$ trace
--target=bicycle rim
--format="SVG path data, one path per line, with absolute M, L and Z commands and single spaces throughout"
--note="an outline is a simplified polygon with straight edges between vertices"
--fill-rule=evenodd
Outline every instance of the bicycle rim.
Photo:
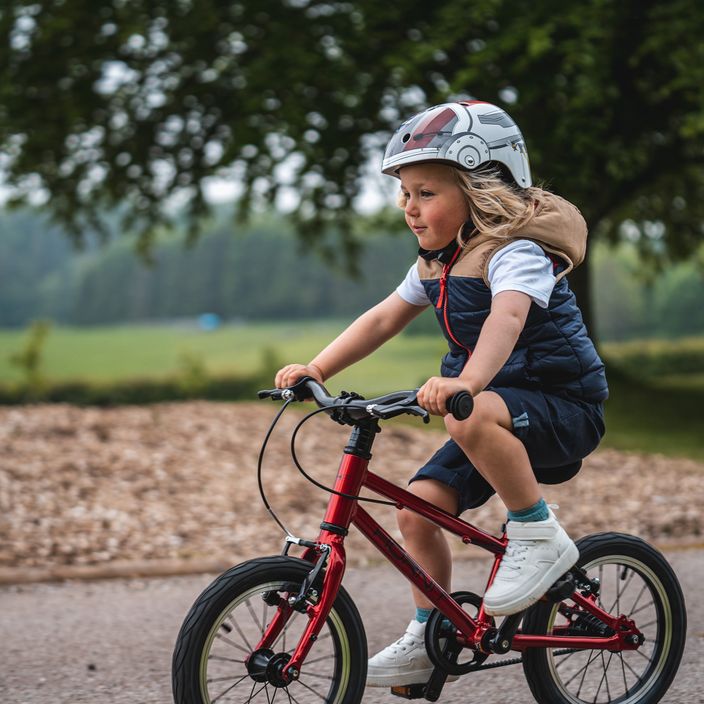
M 273 591 L 282 592 L 283 585 L 291 585 L 291 580 L 277 580 L 256 585 L 231 601 L 216 620 L 208 634 L 200 659 L 199 678 L 202 701 L 206 704 L 232 704 L 236 702 L 260 702 L 290 704 L 310 704 L 324 701 L 333 704 L 341 704 L 350 681 L 350 647 L 347 632 L 337 611 L 333 608 L 314 646 L 305 662 L 298 680 L 283 688 L 277 688 L 270 684 L 254 682 L 248 674 L 245 661 L 254 648 L 277 609 L 268 605 L 262 598 L 263 593 Z M 308 621 L 304 614 L 294 612 L 273 647 L 274 651 L 292 654 Z
M 604 704 L 609 703 L 632 704 L 642 701 L 657 684 L 666 664 L 673 637 L 673 617 L 667 592 L 661 580 L 651 568 L 636 558 L 623 555 L 607 555 L 583 565 L 589 576 L 600 578 L 601 588 L 598 603 L 606 612 L 621 614 L 634 619 L 645 640 L 639 649 L 614 652 L 603 650 L 583 650 L 564 653 L 552 650 L 547 652 L 547 665 L 555 685 L 565 699 L 574 704 Z M 561 617 L 555 604 L 548 620 L 548 632 L 561 624 Z

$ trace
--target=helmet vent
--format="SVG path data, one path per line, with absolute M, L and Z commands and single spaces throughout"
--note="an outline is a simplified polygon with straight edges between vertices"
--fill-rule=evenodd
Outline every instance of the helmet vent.
M 515 126 L 515 122 L 511 119 L 509 115 L 503 111 L 490 113 L 480 114 L 477 116 L 480 123 L 487 125 L 495 125 L 507 128 Z
M 411 138 L 411 134 L 410 133 L 406 133 L 403 137 L 402 139 L 403 143 L 407 143 L 410 139 Z

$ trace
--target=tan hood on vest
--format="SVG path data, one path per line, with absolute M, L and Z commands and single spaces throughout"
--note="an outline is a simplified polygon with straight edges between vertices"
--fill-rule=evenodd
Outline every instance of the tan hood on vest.
M 583 261 L 586 253 L 587 230 L 586 223 L 578 209 L 568 201 L 544 190 L 530 220 L 523 226 L 507 237 L 498 238 L 488 234 L 475 233 L 470 237 L 452 270 L 451 275 L 474 277 L 482 277 L 489 287 L 488 268 L 490 259 L 496 252 L 516 239 L 527 239 L 535 241 L 547 252 L 555 254 L 565 262 L 566 268 L 557 275 L 558 280 L 564 276 Z M 428 261 L 419 256 L 418 263 L 418 270 L 421 280 L 441 278 L 443 265 L 436 260 Z
M 547 251 L 558 255 L 565 260 L 568 266 L 563 275 L 583 262 L 586 254 L 587 238 L 587 227 L 584 219 L 577 207 L 559 196 L 544 191 L 542 201 L 537 205 L 533 218 L 513 236 L 534 240 Z

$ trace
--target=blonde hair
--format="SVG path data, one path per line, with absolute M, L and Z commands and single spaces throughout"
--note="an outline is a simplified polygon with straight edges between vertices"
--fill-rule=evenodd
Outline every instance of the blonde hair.
M 522 227 L 533 217 L 536 203 L 542 202 L 544 190 L 534 187 L 522 188 L 507 180 L 498 165 L 489 164 L 472 171 L 464 171 L 448 165 L 454 174 L 457 184 L 465 196 L 473 223 L 478 233 L 505 239 Z M 407 200 L 404 194 L 400 191 L 397 203 L 401 208 L 405 208 Z M 462 227 L 457 237 L 460 246 L 466 244 Z

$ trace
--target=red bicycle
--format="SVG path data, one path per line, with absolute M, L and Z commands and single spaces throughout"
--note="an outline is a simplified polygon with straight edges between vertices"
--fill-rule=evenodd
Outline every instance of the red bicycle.
M 354 394 L 329 395 L 323 386 L 308 377 L 289 389 L 259 392 L 261 397 L 286 400 L 264 441 L 261 458 L 275 423 L 290 402 L 313 397 L 319 408 L 301 421 L 292 436 L 291 449 L 295 464 L 305 473 L 295 455 L 295 437 L 303 422 L 316 413 L 327 412 L 334 421 L 353 426 L 317 539 L 309 541 L 287 535 L 283 555 L 249 560 L 223 573 L 196 599 L 181 628 L 173 656 L 173 691 L 176 704 L 212 704 L 230 702 L 266 702 L 354 704 L 362 701 L 368 657 L 365 632 L 358 610 L 342 584 L 346 561 L 344 542 L 352 524 L 414 585 L 424 592 L 435 607 L 425 631 L 426 647 L 435 669 L 428 682 L 390 690 L 406 698 L 438 699 L 448 675 L 464 675 L 487 668 L 521 663 L 536 702 L 554 704 L 609 703 L 652 704 L 660 700 L 673 680 L 681 660 L 686 634 L 686 611 L 682 591 L 672 568 L 658 551 L 638 537 L 612 532 L 590 535 L 579 540 L 580 560 L 535 605 L 498 623 L 483 611 L 481 595 L 466 590 L 447 594 L 361 506 L 360 501 L 374 501 L 412 510 L 463 540 L 495 555 L 487 587 L 500 564 L 507 541 L 505 534 L 499 539 L 415 496 L 368 470 L 371 449 L 382 420 L 405 414 L 421 416 L 427 423 L 428 413 L 416 404 L 416 391 L 403 391 L 368 400 Z M 448 401 L 448 410 L 461 420 L 471 413 L 472 397 L 461 392 Z M 292 543 L 305 548 L 301 559 L 287 554 Z M 358 497 L 363 486 L 387 500 Z M 521 657 L 490 659 L 510 651 L 520 653 Z

